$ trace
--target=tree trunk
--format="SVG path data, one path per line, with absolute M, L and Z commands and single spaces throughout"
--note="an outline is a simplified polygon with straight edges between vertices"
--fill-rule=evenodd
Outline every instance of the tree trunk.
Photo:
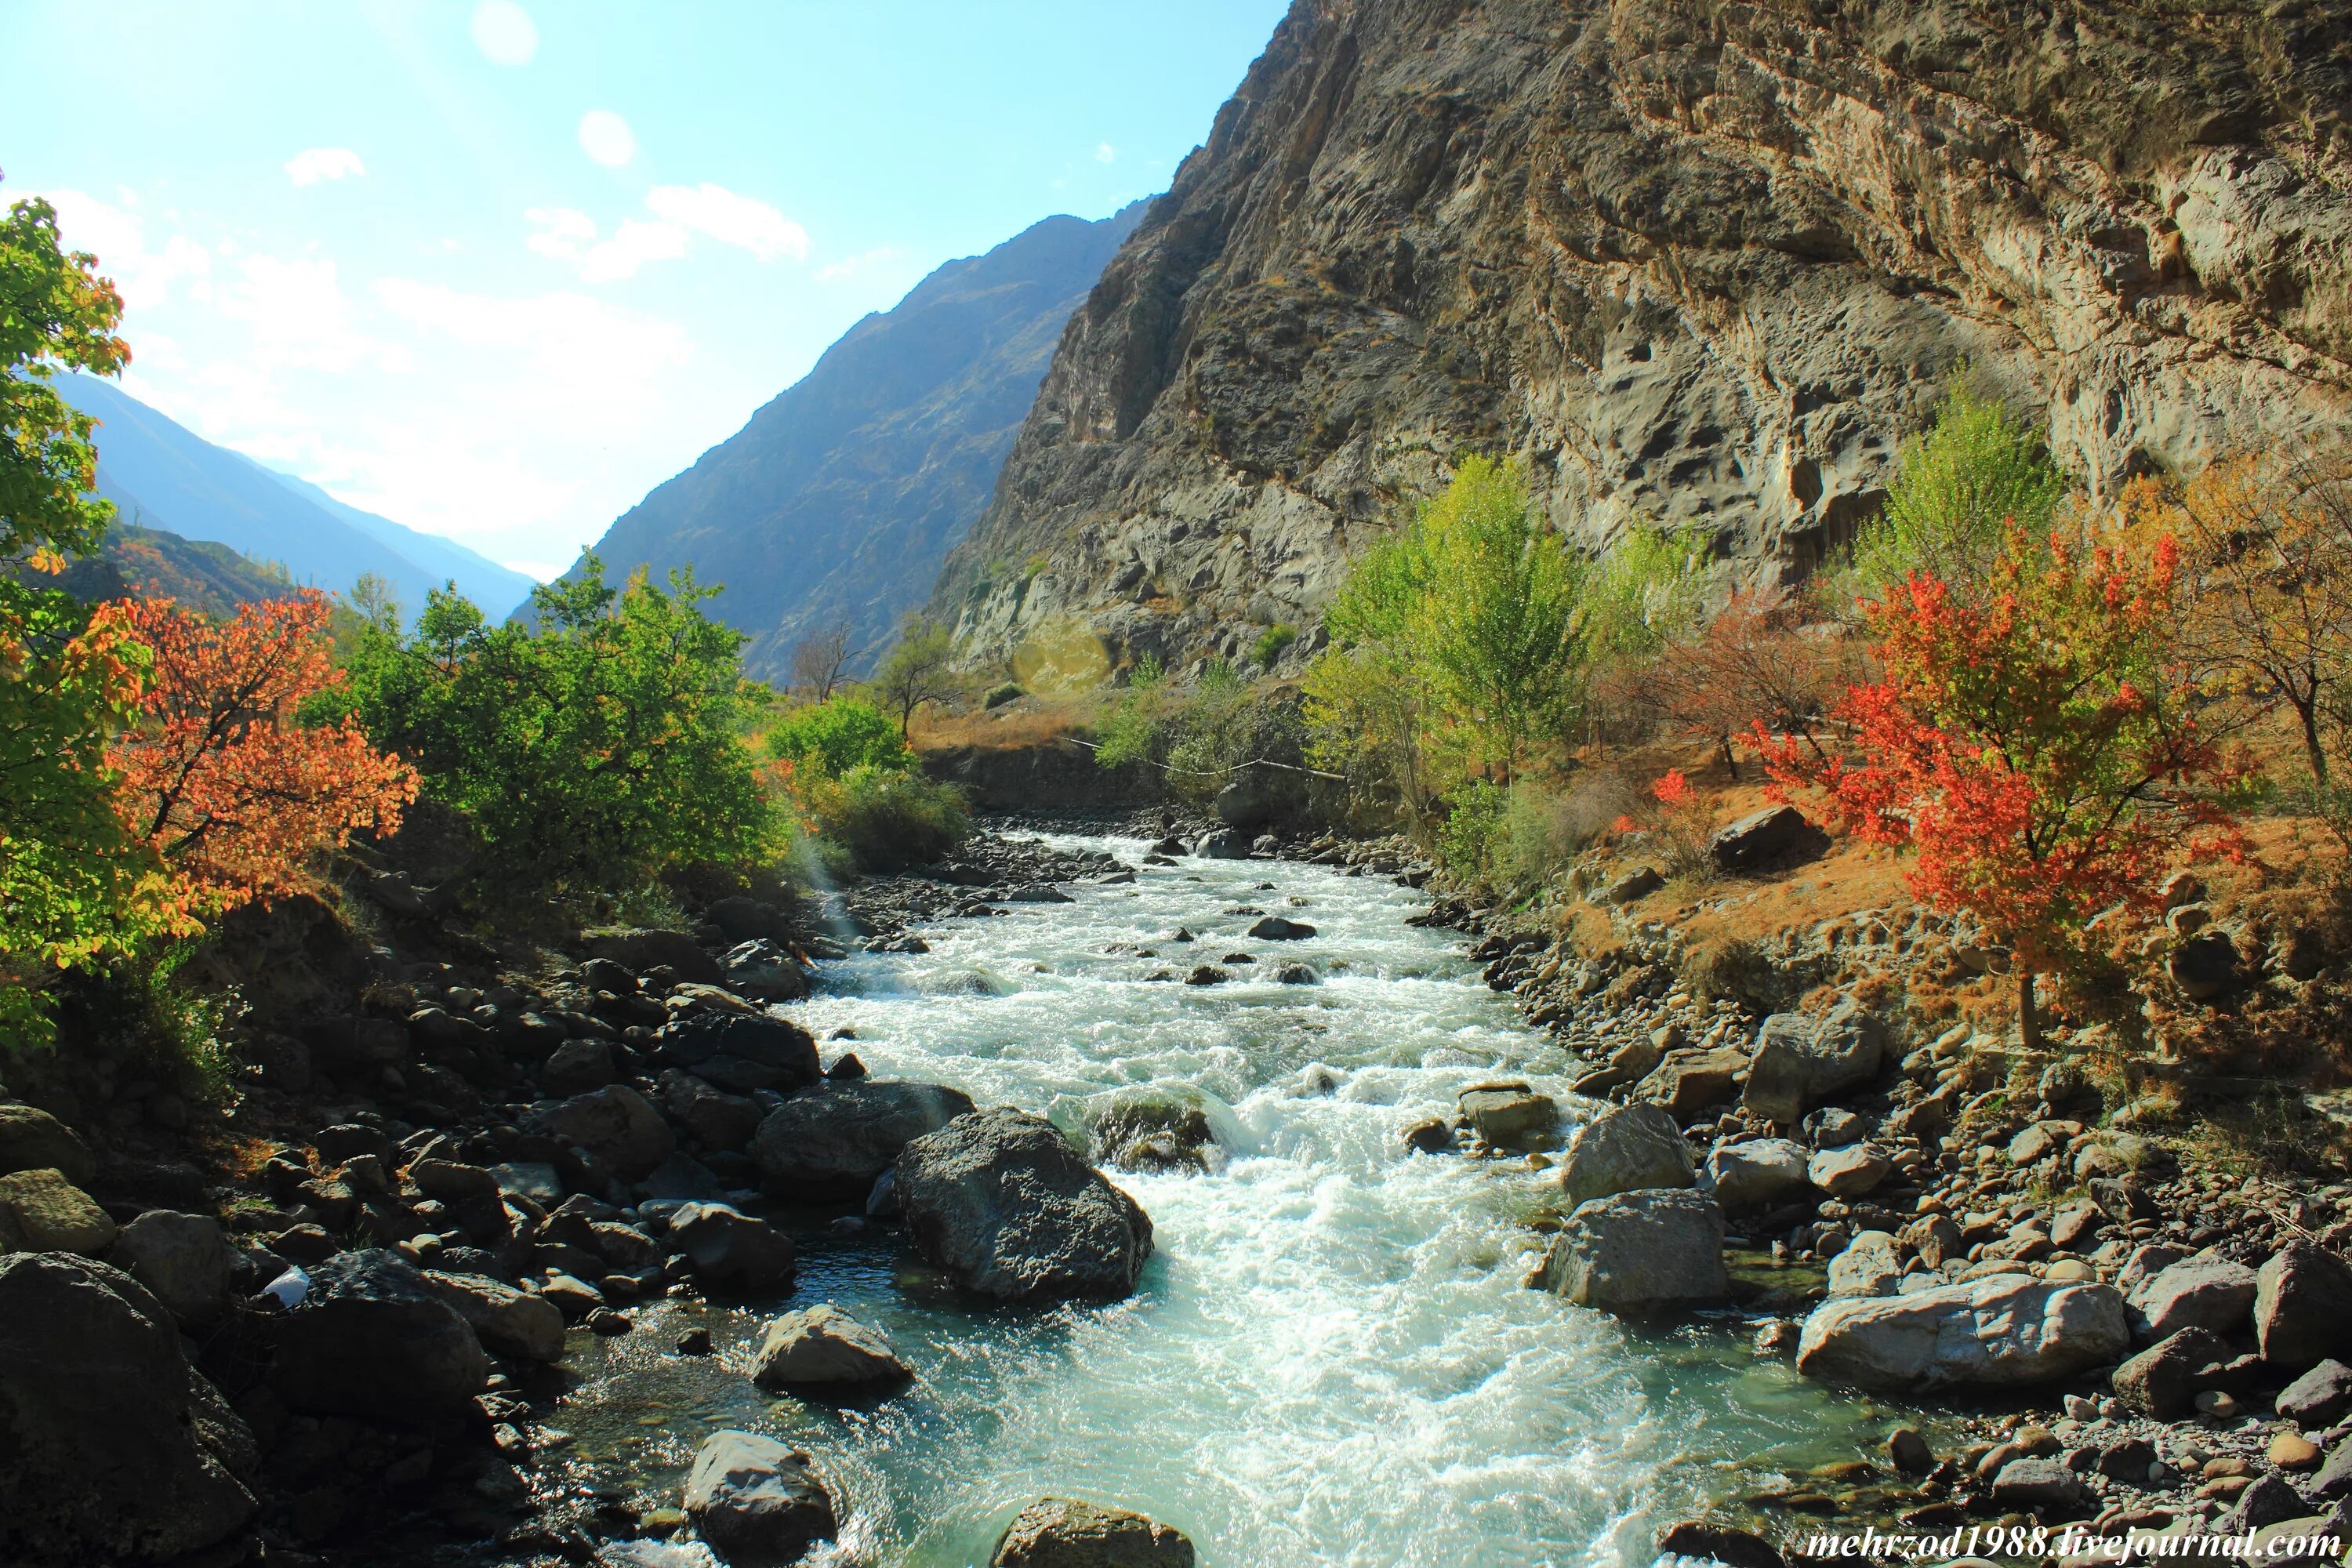
M 2018 998 L 2021 1048 L 2029 1052 L 2039 1050 L 2041 1044 L 2041 1029 L 2036 1011 L 2035 972 L 2021 965 L 2019 970 L 2019 988 Z
M 1736 784 L 1738 781 L 1738 776 L 1736 757 L 1729 734 L 1726 733 L 1720 737 L 1721 748 L 1730 782 Z

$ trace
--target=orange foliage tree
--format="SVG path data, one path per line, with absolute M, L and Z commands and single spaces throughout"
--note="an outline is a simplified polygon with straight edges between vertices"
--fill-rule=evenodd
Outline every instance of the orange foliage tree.
M 1882 679 L 1849 688 L 1837 712 L 1853 735 L 1851 752 L 1820 759 L 1757 726 L 1778 795 L 1806 788 L 1825 797 L 1834 819 L 1864 841 L 1911 846 L 1918 858 L 1907 879 L 1916 897 L 1939 909 L 1971 913 L 2012 950 L 2023 1042 L 2036 1046 L 2035 975 L 2066 967 L 2079 953 L 2089 921 L 2105 910 L 2152 911 L 2159 879 L 2174 857 L 2242 856 L 2231 813 L 2253 788 L 2250 769 L 2224 756 L 2182 710 L 2167 646 L 2178 552 L 2168 536 L 2137 559 L 2108 546 L 2075 552 L 2056 538 L 2041 552 L 2013 535 L 1988 595 L 1962 604 L 1941 581 L 1916 574 L 1865 609 Z
M 1786 590 L 1776 588 L 1736 591 L 1719 615 L 1638 671 L 1639 694 L 1679 731 L 1715 742 L 1735 783 L 1739 775 L 1733 743 L 1759 721 L 1772 734 L 1801 740 L 1817 758 L 1825 755 L 1821 732 L 1854 662 L 1837 626 L 1806 623 L 1801 604 Z
M 198 915 L 311 886 L 310 864 L 319 852 L 343 845 L 356 829 L 394 830 L 418 786 L 415 772 L 395 757 L 377 752 L 361 729 L 347 723 L 302 728 L 294 714 L 305 699 L 340 684 L 326 633 L 331 601 L 314 590 L 244 606 L 233 620 L 218 623 L 165 598 L 123 601 L 128 633 L 152 654 L 135 722 L 109 751 L 117 775 L 116 805 L 131 837 L 156 855 L 171 879 L 171 909 L 183 930 Z

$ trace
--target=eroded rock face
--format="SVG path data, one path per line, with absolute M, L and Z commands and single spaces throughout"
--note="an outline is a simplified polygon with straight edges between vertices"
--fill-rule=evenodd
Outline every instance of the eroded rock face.
M 2098 1284 L 2054 1285 L 2021 1275 L 2000 1275 L 1905 1295 L 1831 1300 L 1815 1310 L 1805 1323 L 1798 1352 L 1798 1368 L 1807 1375 L 1878 1391 L 1916 1393 L 1953 1386 L 2020 1386 L 2052 1382 L 2115 1357 L 2129 1345 L 2123 1300 L 2112 1288 Z
M 2352 96 L 2327 8 L 2244 8 L 2190 30 L 2162 8 L 2093 0 L 2055 27 L 2024 8 L 1853 5 L 1727 9 L 1693 1 L 1302 0 L 1069 324 L 986 514 L 950 557 L 933 598 L 975 661 L 1070 655 L 1245 658 L 1265 625 L 1315 627 L 1351 552 L 1465 448 L 1523 455 L 1540 506 L 1587 543 L 1643 515 L 1701 527 L 1763 577 L 1806 564 L 1874 507 L 1944 376 L 1961 359 L 2042 426 L 2068 470 L 2107 489 L 2137 468 L 2191 470 L 2215 451 L 2343 421 L 2352 378 L 2352 213 L 2336 109 Z M 1321 646 L 1311 630 L 1276 661 L 1292 668 Z
M 1139 1205 L 1086 1163 L 1052 1122 L 1004 1107 L 970 1112 L 904 1147 L 896 1168 L 896 1193 L 910 1236 L 919 1252 L 976 1294 L 1006 1300 L 1118 1298 L 1130 1293 L 1151 1250 L 1151 1225 Z

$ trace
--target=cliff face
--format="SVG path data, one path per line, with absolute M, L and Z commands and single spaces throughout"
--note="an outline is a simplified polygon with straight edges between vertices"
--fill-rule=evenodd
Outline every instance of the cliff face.
M 950 558 L 935 597 L 976 662 L 1060 660 L 1099 636 L 1110 657 L 1236 655 L 1276 621 L 1310 629 L 1348 556 L 1467 448 L 1519 455 L 1554 522 L 1591 546 L 1636 516 L 1703 527 L 1754 576 L 1801 571 L 1878 503 L 1897 450 L 1957 363 L 2042 419 L 2063 464 L 2094 487 L 2312 425 L 2346 425 L 2352 391 L 2352 5 L 2110 0 L 1707 3 L 1689 0 L 1298 0 L 1234 97 L 1071 321 L 986 515 Z
M 690 563 L 702 582 L 725 585 L 714 613 L 749 636 L 744 660 L 754 676 L 785 676 L 796 643 L 838 622 L 849 625 L 861 669 L 902 613 L 923 603 L 945 554 L 985 509 L 991 485 L 1043 375 L 1061 328 L 1140 215 L 1140 203 L 1103 221 L 1049 217 L 984 255 L 938 268 L 888 312 L 866 317 L 828 349 L 807 375 L 755 413 L 744 427 L 618 519 L 597 546 L 612 582 L 644 563 L 659 578 L 672 567 Z

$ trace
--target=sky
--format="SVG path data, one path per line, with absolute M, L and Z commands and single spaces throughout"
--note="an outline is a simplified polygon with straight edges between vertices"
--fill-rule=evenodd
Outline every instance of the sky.
M 68 243 L 94 253 L 126 300 L 127 391 L 208 438 L 310 479 L 345 500 L 542 577 L 553 575 L 646 492 L 730 434 L 866 312 L 886 310 L 942 261 L 983 251 L 1056 212 L 1094 219 L 1164 188 L 1270 36 L 1285 0 L 634 0 L 0 1 L 0 58 L 11 63 L 0 112 L 0 204 L 38 195 L 55 203 Z

